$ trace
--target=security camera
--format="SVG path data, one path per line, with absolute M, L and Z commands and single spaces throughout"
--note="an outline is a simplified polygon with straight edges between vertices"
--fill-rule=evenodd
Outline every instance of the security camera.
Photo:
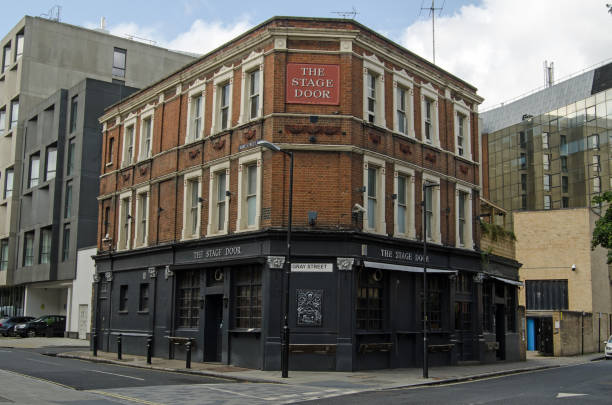
M 576 269 L 576 265 L 574 264 L 573 263 L 571 267 L 572 271 L 575 271 Z
M 359 204 L 355 203 L 352 210 L 353 213 L 365 213 L 367 212 L 365 208 Z

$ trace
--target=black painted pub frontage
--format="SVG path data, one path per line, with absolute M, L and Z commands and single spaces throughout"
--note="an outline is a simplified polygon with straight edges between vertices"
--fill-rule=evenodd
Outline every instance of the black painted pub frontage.
M 519 339 L 517 314 L 518 262 L 491 255 L 485 264 L 480 253 L 430 244 L 425 261 L 421 243 L 348 232 L 294 232 L 293 237 L 289 295 L 290 369 L 345 371 L 422 366 L 423 346 L 423 264 L 427 265 L 430 365 L 443 365 L 466 361 L 519 360 Z M 145 355 L 147 337 L 152 336 L 153 356 L 185 359 L 185 345 L 171 344 L 172 337 L 193 338 L 192 361 L 217 362 L 255 369 L 280 370 L 280 335 L 282 323 L 282 290 L 285 261 L 285 233 L 268 230 L 247 235 L 164 245 L 121 252 L 105 252 L 95 257 L 97 270 L 94 279 L 94 301 L 96 306 L 92 332 L 96 334 L 98 349 L 113 352 L 117 350 L 117 337 L 121 333 L 123 353 Z

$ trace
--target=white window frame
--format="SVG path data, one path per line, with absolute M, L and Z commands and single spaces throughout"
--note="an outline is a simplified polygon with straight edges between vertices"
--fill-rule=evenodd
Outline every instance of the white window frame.
M 597 173 L 601 171 L 600 156 L 601 155 L 592 155 L 592 167 L 593 165 L 592 171 Z
M 368 96 L 369 92 L 368 77 L 370 73 L 375 77 L 375 94 L 374 121 L 372 124 L 382 127 L 386 127 L 385 110 L 385 94 L 384 87 L 385 83 L 384 79 L 385 73 L 383 62 L 373 55 L 374 56 L 364 56 L 363 63 L 363 121 L 369 122 Z
M 549 149 L 550 147 L 550 136 L 549 132 L 544 131 L 543 133 L 542 131 L 542 149 L 545 150 Z
M 473 250 L 473 223 L 472 219 L 473 207 L 472 200 L 473 202 L 473 194 L 470 188 L 456 183 L 455 201 L 456 215 L 456 225 L 455 234 L 456 236 L 455 241 L 456 247 Z M 466 199 L 464 205 L 465 212 L 464 213 L 464 243 L 460 244 L 459 204 L 459 201 L 463 194 Z
M 431 238 L 426 236 L 426 229 L 422 230 L 424 236 L 427 237 L 427 241 L 433 243 L 441 244 L 441 226 L 440 203 L 440 178 L 423 172 L 423 183 L 429 183 L 436 184 L 436 187 L 431 187 L 433 200 L 432 203 L 432 219 L 431 224 L 432 234 Z M 424 202 L 424 189 L 422 189 L 421 196 L 421 201 Z M 426 206 L 422 206 L 423 211 Z
M 394 237 L 416 239 L 415 216 L 415 173 L 413 169 L 402 166 L 396 164 L 394 171 L 394 193 L 396 197 L 394 201 Z M 399 193 L 399 176 L 403 176 L 407 177 L 406 192 L 406 216 L 405 220 L 406 226 L 406 232 L 402 233 L 398 231 L 399 217 L 399 202 L 400 198 Z
M 548 210 L 552 209 L 552 197 L 549 195 L 544 195 L 543 198 L 543 209 Z
M 238 175 L 238 204 L 237 211 L 236 232 L 250 231 L 259 229 L 261 217 L 261 201 L 262 179 L 262 152 L 258 152 L 239 158 Z M 247 202 L 248 194 L 248 176 L 245 170 L 252 165 L 256 165 L 257 169 L 256 191 L 255 204 L 256 205 L 255 212 L 254 224 L 249 226 L 248 223 L 248 206 Z
M 363 231 L 373 233 L 384 235 L 386 233 L 385 207 L 386 203 L 385 194 L 386 161 L 368 155 L 364 155 L 363 184 L 364 184 L 363 201 L 364 207 L 366 211 L 363 216 Z M 368 199 L 369 199 L 368 169 L 372 167 L 376 169 L 376 178 L 377 182 L 376 187 L 376 211 L 374 214 L 375 225 L 372 229 L 369 225 Z
M 257 119 L 263 116 L 263 104 L 264 82 L 264 60 L 263 53 L 253 53 L 242 63 L 241 96 L 239 123 L 242 124 Z M 255 117 L 251 117 L 251 98 L 252 94 L 250 93 L 251 83 L 251 73 L 258 70 L 259 71 L 258 104 L 257 113 Z
M 134 218 L 135 226 L 135 230 L 133 246 L 136 247 L 146 247 L 148 244 L 149 222 L 150 223 L 149 217 L 150 199 L 150 187 L 146 186 L 136 190 L 136 206 Z M 142 202 L 143 196 L 146 197 L 146 205 L 144 208 L 145 225 L 143 230 L 140 221 L 143 217 L 143 212 Z
M 597 176 L 593 177 L 593 193 L 601 193 L 601 177 Z
M 233 67 L 224 67 L 213 77 L 213 98 L 211 130 L 212 134 L 231 129 L 232 125 L 232 115 L 233 71 Z M 220 90 L 224 85 L 229 83 L 229 93 L 228 124 L 227 128 L 221 129 L 221 99 L 222 95 Z
M 552 176 L 548 174 L 544 174 L 543 177 L 543 190 L 546 191 L 550 191 L 551 187 L 551 180 Z
M 121 167 L 126 167 L 134 162 L 134 146 L 136 131 L 136 117 L 130 117 L 124 121 L 123 128 L 123 138 Z M 132 129 L 131 142 L 131 153 L 129 150 L 128 143 L 126 142 L 128 138 L 127 135 L 129 127 Z
M 548 171 L 550 170 L 551 157 L 550 154 L 545 153 L 545 154 L 541 155 L 543 156 L 543 170 Z
M 187 119 L 185 143 L 189 143 L 203 138 L 204 130 L 205 105 L 206 95 L 206 90 L 204 80 L 197 80 L 194 84 L 192 88 L 188 93 L 188 102 Z M 200 116 L 201 121 L 199 134 L 194 134 L 193 128 L 196 116 L 196 112 L 194 106 L 194 102 L 197 97 L 201 97 Z
M 414 127 L 414 91 L 413 78 L 408 75 L 403 71 L 395 71 L 393 77 L 393 103 L 394 107 L 393 116 L 393 130 L 411 138 L 416 138 Z M 399 88 L 403 88 L 406 92 L 405 109 L 405 131 L 403 132 L 399 129 L 398 108 L 399 98 L 397 93 Z
M 128 215 L 132 216 L 132 190 L 120 194 L 119 199 L 119 223 L 118 230 L 117 247 L 116 247 L 118 251 L 129 250 L 131 247 L 130 243 L 130 239 L 132 224 L 133 217 L 129 219 L 127 217 Z M 127 213 L 124 207 L 124 203 L 127 199 L 128 205 Z M 124 226 L 127 222 L 127 229 L 124 228 Z
M 201 194 L 202 188 L 202 174 L 201 170 L 197 170 L 184 174 L 183 211 L 183 223 L 181 240 L 185 240 L 196 239 L 200 237 L 201 225 L 201 215 L 202 205 L 199 200 L 197 204 L 197 221 L 195 229 L 196 229 L 195 233 L 191 233 L 192 225 L 193 225 L 191 217 L 191 187 L 195 184 L 198 189 L 198 199 L 202 198 Z
M 140 122 L 139 151 L 138 160 L 140 161 L 148 159 L 152 157 L 152 150 L 154 131 L 154 107 L 153 105 L 147 106 L 140 116 Z M 148 147 L 146 147 L 146 141 L 144 129 L 144 123 L 146 120 L 150 120 L 150 141 Z
M 0 109 L 0 135 L 2 135 L 5 133 L 6 129 L 7 119 L 7 115 L 6 106 L 2 106 Z
M 454 119 L 455 141 L 455 154 L 469 160 L 472 160 L 471 145 L 471 112 L 469 106 L 462 100 L 457 100 L 453 103 L 454 109 Z M 460 145 L 464 153 L 460 154 L 459 136 L 460 130 L 459 115 L 464 116 L 463 131 L 463 145 Z
M 227 235 L 229 226 L 229 212 L 230 198 L 228 198 L 227 193 L 230 188 L 230 163 L 229 160 L 210 167 L 209 196 L 209 216 L 208 221 L 207 236 Z M 217 178 L 217 174 L 222 172 L 225 173 L 225 191 L 224 195 L 225 199 L 223 228 L 219 230 L 218 213 L 217 206 L 219 202 L 217 190 L 218 183 Z
M 434 87 L 431 84 L 427 83 L 421 85 L 421 122 L 422 142 L 438 147 L 440 146 L 439 133 L 439 123 L 438 100 L 438 94 Z M 431 139 L 427 140 L 425 128 L 426 121 L 426 100 L 430 100 L 432 103 L 431 118 Z

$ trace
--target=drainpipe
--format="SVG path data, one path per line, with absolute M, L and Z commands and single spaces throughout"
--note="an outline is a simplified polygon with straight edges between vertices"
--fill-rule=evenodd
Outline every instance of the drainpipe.
M 584 317 L 585 313 L 583 312 L 582 311 L 581 318 L 581 355 L 585 354 L 584 353 Z

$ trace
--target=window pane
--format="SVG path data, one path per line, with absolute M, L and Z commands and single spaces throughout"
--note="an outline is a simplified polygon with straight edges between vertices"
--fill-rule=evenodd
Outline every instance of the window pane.
M 62 260 L 64 261 L 68 260 L 69 256 L 70 248 L 70 228 L 66 226 L 64 229 L 63 236 L 63 241 Z
M 8 198 L 12 196 L 13 187 L 14 171 L 12 168 L 10 168 L 6 170 L 6 171 L 4 198 Z
M 77 122 L 78 99 L 78 96 L 74 96 L 72 99 L 71 103 L 70 122 L 70 132 L 74 132 L 76 130 Z
M 57 148 L 54 146 L 47 149 L 46 164 L 46 169 L 45 180 L 47 181 L 53 179 L 56 175 L 57 153 Z
M 114 48 L 113 61 L 113 66 L 112 73 L 114 76 L 125 77 L 126 63 L 126 50 L 118 48 Z
M 68 218 L 71 216 L 72 196 L 72 182 L 68 182 L 66 183 L 65 196 L 65 203 L 64 218 Z
M 74 163 L 75 145 L 75 141 L 76 140 L 72 139 L 69 142 L 68 149 L 67 174 L 70 175 L 73 173 L 74 169 Z
M 40 167 L 39 162 L 40 164 L 40 159 L 38 155 L 33 155 L 30 159 L 29 186 L 28 184 L 29 188 L 31 188 L 37 186 L 39 181 L 39 175 Z
M 10 129 L 14 129 L 17 125 L 19 112 L 19 100 L 14 100 L 12 101 L 11 102 L 11 112 L 10 125 Z

